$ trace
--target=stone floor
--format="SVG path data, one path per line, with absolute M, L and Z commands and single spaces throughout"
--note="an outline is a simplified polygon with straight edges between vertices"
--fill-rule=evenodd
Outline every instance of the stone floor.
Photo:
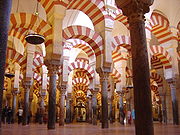
M 110 128 L 108 129 L 101 129 L 99 124 L 97 127 L 90 124 L 84 123 L 73 123 L 75 124 L 70 124 L 66 125 L 63 127 L 59 127 L 57 123 L 56 128 L 55 130 L 47 130 L 47 125 L 43 124 L 42 125 L 36 124 L 31 124 L 27 126 L 24 126 L 16 124 L 3 124 L 1 129 L 0 131 L 0 135 L 135 135 L 134 126 L 132 125 L 123 126 L 118 123 L 112 124 L 110 124 Z M 180 135 L 180 126 L 168 125 L 154 124 L 155 131 L 155 135 Z

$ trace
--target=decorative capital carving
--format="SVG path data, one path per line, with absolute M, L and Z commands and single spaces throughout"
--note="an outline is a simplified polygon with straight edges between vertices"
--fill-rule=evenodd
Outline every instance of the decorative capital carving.
M 67 97 L 66 95 L 67 100 L 71 100 L 72 94 L 71 93 L 67 93 Z
M 171 79 L 167 79 L 165 80 L 169 83 L 167 84 L 176 84 L 177 78 L 169 78 Z
M 32 81 L 30 80 L 25 80 L 23 81 L 23 85 L 25 89 L 26 90 L 30 90 L 31 84 L 32 86 Z
M 53 74 L 57 74 L 60 70 L 60 61 L 56 60 L 45 60 L 45 62 L 44 62 L 47 67 L 48 71 L 48 72 L 50 75 Z
M 126 92 L 124 91 L 116 91 L 120 97 L 123 97 L 124 96 Z
M 95 90 L 91 89 L 91 93 L 94 95 L 91 96 L 97 96 L 98 92 L 99 92 L 99 88 L 97 88 L 93 89 Z
M 12 95 L 15 96 L 17 96 L 20 92 L 18 88 L 14 88 L 12 91 Z
M 109 77 L 109 72 L 102 72 L 100 75 L 100 82 L 104 81 L 108 81 Z
M 144 14 L 148 12 L 149 12 L 149 6 L 152 5 L 154 0 L 116 0 L 117 6 L 122 9 L 124 15 L 128 17 L 129 23 L 137 21 L 144 21 Z
M 60 89 L 62 89 L 60 91 L 61 95 L 65 95 L 66 91 L 66 85 L 61 85 Z

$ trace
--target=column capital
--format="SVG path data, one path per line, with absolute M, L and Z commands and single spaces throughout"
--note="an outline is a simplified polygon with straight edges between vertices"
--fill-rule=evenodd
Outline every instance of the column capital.
M 30 80 L 24 80 L 23 83 L 24 88 L 27 89 L 28 88 L 29 90 L 32 84 L 32 81 Z
M 125 95 L 125 91 L 116 91 L 120 97 L 123 97 Z
M 40 94 L 41 97 L 45 97 L 46 95 L 46 91 L 48 90 L 44 89 L 41 89 Z
M 99 88 L 97 88 L 93 89 L 95 90 L 91 89 L 91 93 L 94 95 L 91 96 L 97 96 L 98 92 L 99 92 Z
M 44 62 L 47 67 L 49 75 L 50 74 L 57 74 L 59 72 L 60 68 L 60 61 L 56 60 L 45 60 L 45 62 Z
M 67 93 L 66 98 L 69 100 L 71 100 L 72 94 L 71 93 Z
M 16 95 L 20 93 L 18 92 L 20 92 L 18 88 L 14 88 L 12 91 L 12 95 L 14 96 L 18 96 Z
M 167 79 L 165 80 L 169 83 L 167 84 L 176 84 L 177 80 L 177 78 L 176 77 Z
M 116 0 L 116 3 L 119 9 L 120 7 L 122 10 L 124 15 L 128 16 L 129 22 L 130 23 L 136 21 L 144 21 L 144 14 L 148 12 L 149 12 L 149 6 L 151 6 L 152 5 L 154 0 Z
M 63 95 L 65 95 L 66 91 L 66 85 L 61 85 L 60 88 L 60 93 Z

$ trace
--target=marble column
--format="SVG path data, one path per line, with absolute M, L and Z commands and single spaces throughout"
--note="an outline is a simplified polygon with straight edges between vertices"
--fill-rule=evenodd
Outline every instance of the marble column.
M 51 61 L 47 62 L 49 61 L 45 61 L 46 66 L 47 65 L 49 77 L 50 77 L 49 86 L 49 94 L 48 109 L 48 123 L 47 128 L 50 129 L 55 129 L 56 115 L 56 88 L 57 74 L 59 70 L 59 63 L 57 62 L 58 63 L 53 63 L 53 61 L 49 62 Z
M 167 80 L 170 87 L 171 93 L 172 102 L 173 116 L 173 124 L 178 125 L 179 125 L 179 121 L 178 114 L 179 116 L 178 105 L 176 93 L 176 78 L 172 78 Z
M 133 0 L 129 1 L 123 0 L 116 0 L 117 6 L 122 9 L 124 16 L 125 14 L 128 18 L 129 26 L 130 30 L 131 42 L 132 57 L 133 77 L 134 93 L 135 115 L 136 118 L 135 123 L 135 129 L 136 135 L 153 135 L 154 133 L 152 117 L 152 106 L 151 95 L 150 84 L 149 65 L 148 60 L 147 45 L 146 41 L 145 24 L 144 25 L 145 18 L 144 14 L 148 12 L 149 12 L 149 6 L 153 4 L 153 0 L 146 1 L 142 0 Z
M 107 128 L 109 127 L 108 118 L 108 84 L 109 72 L 102 72 L 101 74 L 100 72 L 100 76 L 101 90 L 101 97 L 102 107 L 101 112 L 102 112 L 101 114 L 102 128 Z
M 89 120 L 89 102 L 87 98 L 86 103 L 86 121 L 88 124 Z
M 121 91 L 117 91 L 117 93 L 118 93 L 120 98 L 119 99 L 119 122 L 123 125 L 124 125 L 125 113 L 124 112 L 123 99 L 124 93 Z
M 64 126 L 64 115 L 65 111 L 64 108 L 65 110 L 64 104 L 65 106 L 65 97 L 66 89 L 66 85 L 61 85 L 60 92 L 60 105 L 59 103 L 60 107 L 59 122 L 59 126 Z
M 95 88 L 95 90 L 91 90 L 92 94 L 92 112 L 93 110 L 92 117 L 92 123 L 93 125 L 97 125 L 97 95 L 99 91 L 100 90 Z
M 17 99 L 17 95 L 19 91 L 17 90 L 19 89 L 14 89 L 12 92 L 13 97 L 12 104 L 12 123 L 14 123 L 16 118 L 16 113 Z
M 89 115 L 89 119 L 88 123 L 92 124 L 90 123 L 92 123 L 92 97 L 90 95 L 88 98 L 89 105 L 88 103 L 89 106 L 88 107 L 89 112 L 88 110 Z
M 67 93 L 66 100 L 66 122 L 67 124 L 71 123 L 71 93 Z
M 0 77 L 1 75 L 0 84 L 0 120 L 1 120 L 2 110 L 3 95 L 4 81 L 5 64 L 6 58 L 6 50 L 7 46 L 8 32 L 9 24 L 10 14 L 11 10 L 12 0 L 1 0 L 0 3 L 0 32 L 1 33 L 0 36 Z M 0 122 L 0 129 L 1 127 L 1 121 Z
M 43 117 L 45 110 L 45 105 L 44 107 L 45 103 L 44 102 L 45 96 L 46 95 L 41 93 L 40 97 L 40 101 L 39 104 L 40 108 L 38 109 L 40 109 L 40 113 L 39 118 L 40 116 L 39 120 L 39 124 L 42 124 L 43 122 Z
M 29 107 L 29 96 L 31 84 L 32 84 L 31 81 L 25 81 L 24 83 L 23 81 L 24 89 L 24 101 L 23 116 L 23 123 L 21 124 L 26 125 L 28 124 Z
M 161 110 L 162 108 L 161 113 L 162 111 L 162 123 L 163 121 L 166 125 L 167 123 L 167 116 L 166 103 L 166 93 L 165 92 L 161 92 L 163 91 L 161 86 L 160 88 L 159 86 L 159 89 L 160 93 L 159 93 L 161 101 L 162 106 Z

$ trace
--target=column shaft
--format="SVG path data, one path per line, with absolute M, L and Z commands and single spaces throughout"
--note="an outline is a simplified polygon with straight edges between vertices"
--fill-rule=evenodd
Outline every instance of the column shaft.
M 92 99 L 92 108 L 93 112 L 92 119 L 92 123 L 93 125 L 97 125 L 97 101 L 96 94 L 93 94 Z
M 92 98 L 90 97 L 88 98 L 89 104 L 88 108 L 89 107 L 88 111 L 89 109 L 89 121 L 88 121 L 91 125 L 92 121 Z
M 59 126 L 64 126 L 64 104 L 65 98 L 66 86 L 65 86 L 61 88 L 60 102 L 60 108 L 59 121 Z
M 17 94 L 13 93 L 13 97 L 12 106 L 12 121 L 14 124 L 16 117 L 16 104 L 17 100 L 16 102 L 17 96 Z
M 29 95 L 30 89 L 30 85 L 26 85 L 25 87 L 24 94 L 24 103 L 23 116 L 23 123 L 21 124 L 26 125 L 28 124 L 29 107 Z
M 101 96 L 102 108 L 102 119 L 101 117 L 102 123 L 102 128 L 107 128 L 109 127 L 108 120 L 108 90 L 107 92 L 108 88 L 108 78 L 109 74 L 108 73 L 104 73 L 102 74 L 104 75 L 100 76 L 101 86 L 101 94 L 102 98 Z
M 50 76 L 50 84 L 49 93 L 49 97 L 48 112 L 48 129 L 55 129 L 56 115 L 56 75 L 55 73 L 51 73 Z
M 136 121 L 135 119 L 136 134 L 139 135 L 153 135 L 153 131 L 152 114 L 152 110 L 151 95 L 149 77 L 149 73 L 148 56 L 147 52 L 146 39 L 145 30 L 144 21 L 131 21 L 130 26 L 130 31 L 132 46 L 132 55 L 133 75 L 134 93 L 135 113 Z
M 170 84 L 171 92 L 172 103 L 173 115 L 173 124 L 178 125 L 179 124 L 178 113 L 178 104 L 176 94 L 176 85 L 172 83 Z
M 71 121 L 71 104 L 70 99 L 71 101 L 70 97 L 71 99 L 70 95 L 72 94 L 68 93 L 66 101 L 66 123 L 70 123 Z
M 9 22 L 11 9 L 12 1 L 13 0 L 1 0 L 0 3 L 0 32 L 1 33 L 0 36 L 0 77 L 1 75 L 0 84 L 0 120 L 1 120 L 2 110 L 2 104 L 4 84 L 4 75 L 5 69 L 6 53 L 7 44 L 8 34 Z M 0 129 L 1 127 L 1 121 L 0 122 Z

